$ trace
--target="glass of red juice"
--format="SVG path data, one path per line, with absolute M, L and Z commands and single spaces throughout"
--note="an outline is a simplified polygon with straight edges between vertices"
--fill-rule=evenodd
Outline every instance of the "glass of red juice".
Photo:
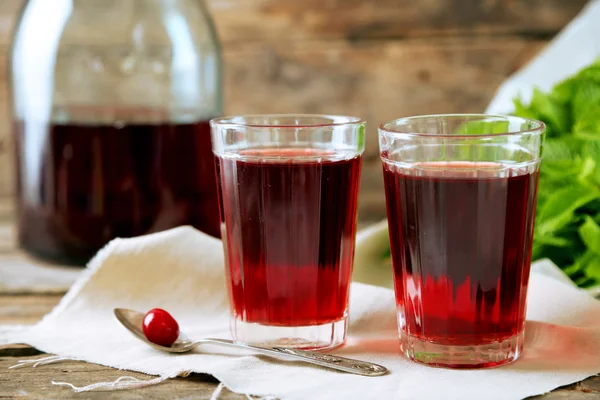
M 221 232 L 224 250 L 231 314 L 231 329 L 234 340 L 250 343 L 305 349 L 325 349 L 344 344 L 347 324 L 349 287 L 352 270 L 357 219 L 357 199 L 365 137 L 365 122 L 355 117 L 315 115 L 254 115 L 220 118 L 211 121 L 213 149 L 215 155 L 220 204 Z
M 482 115 L 432 115 L 399 119 L 379 125 L 379 137 L 384 179 L 401 351 L 411 360 L 431 365 L 455 368 L 481 368 L 502 365 L 516 360 L 522 352 L 523 345 L 527 287 L 529 276 L 540 158 L 545 127 L 542 122 L 515 117 Z

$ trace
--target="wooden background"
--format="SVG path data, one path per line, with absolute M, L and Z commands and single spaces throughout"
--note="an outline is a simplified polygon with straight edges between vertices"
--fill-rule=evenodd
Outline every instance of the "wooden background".
M 385 215 L 383 192 L 377 148 L 376 125 L 385 120 L 414 114 L 453 112 L 482 112 L 499 84 L 537 52 L 582 9 L 588 0 L 208 0 L 224 49 L 226 114 L 281 112 L 358 114 L 370 122 L 360 208 L 362 221 L 378 219 Z M 16 16 L 24 0 L 0 0 L 0 213 L 5 212 L 13 189 L 12 149 L 7 87 L 7 56 Z

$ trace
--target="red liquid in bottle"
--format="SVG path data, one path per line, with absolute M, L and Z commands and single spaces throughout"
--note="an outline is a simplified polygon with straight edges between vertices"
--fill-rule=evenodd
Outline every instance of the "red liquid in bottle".
M 131 237 L 189 224 L 217 238 L 220 232 L 219 225 L 217 187 L 208 120 L 187 124 L 159 123 L 155 124 L 105 125 L 82 124 L 56 125 L 40 129 L 43 134 L 38 143 L 18 123 L 16 138 L 18 159 L 19 239 L 22 247 L 40 256 L 64 263 L 83 264 L 110 240 L 116 237 Z
M 397 304 L 401 329 L 407 334 L 421 340 L 450 345 L 477 345 L 497 342 L 514 336 L 522 332 L 525 316 L 525 302 L 529 273 L 537 188 L 538 171 L 536 166 L 508 169 L 493 163 L 479 164 L 476 171 L 474 163 L 425 163 L 415 169 L 403 169 L 386 161 L 384 171 Z
M 323 324 L 340 320 L 346 316 L 350 277 L 353 263 L 357 202 L 361 162 L 360 156 L 348 158 L 346 154 L 313 150 L 267 150 L 246 151 L 238 158 L 217 158 L 224 226 L 223 238 L 227 258 L 230 301 L 233 315 L 242 321 L 276 326 L 305 326 Z

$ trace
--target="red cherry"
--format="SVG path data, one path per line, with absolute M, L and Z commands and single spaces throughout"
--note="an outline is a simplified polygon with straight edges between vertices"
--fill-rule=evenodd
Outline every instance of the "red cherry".
M 177 321 L 165 310 L 158 308 L 154 308 L 146 313 L 143 320 L 143 330 L 144 334 L 149 341 L 155 344 L 170 347 L 177 339 L 179 335 L 179 327 Z

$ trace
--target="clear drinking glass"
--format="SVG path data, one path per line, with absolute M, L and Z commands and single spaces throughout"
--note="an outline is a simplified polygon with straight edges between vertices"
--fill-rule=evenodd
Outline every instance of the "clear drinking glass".
M 527 289 L 530 266 L 541 149 L 545 127 L 543 123 L 516 117 L 477 115 L 435 115 L 405 118 L 385 123 L 378 128 L 385 186 L 401 350 L 410 359 L 427 364 L 458 368 L 472 368 L 496 366 L 516 360 L 522 351 Z
M 316 115 L 254 115 L 211 120 L 213 148 L 216 158 L 221 214 L 221 232 L 224 248 L 232 321 L 232 335 L 236 341 L 309 349 L 333 348 L 342 344 L 346 335 L 349 287 L 352 269 L 357 218 L 357 200 L 365 135 L 365 122 L 354 117 Z

